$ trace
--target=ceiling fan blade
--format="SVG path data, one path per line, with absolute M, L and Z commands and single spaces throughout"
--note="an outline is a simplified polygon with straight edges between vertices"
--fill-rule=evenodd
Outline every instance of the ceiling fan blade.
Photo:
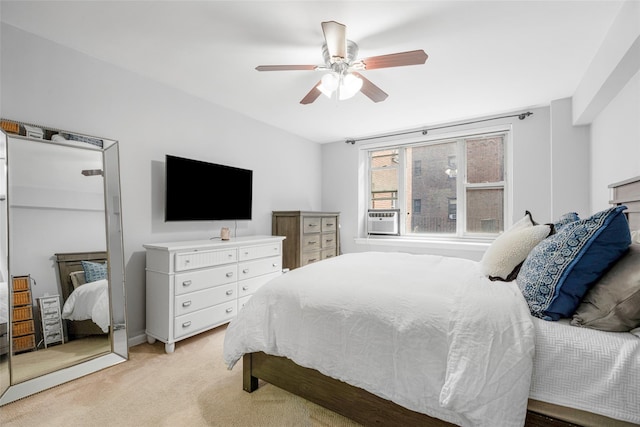
M 319 67 L 315 65 L 261 65 L 254 68 L 258 71 L 277 71 L 298 70 L 314 70 Z
M 318 87 L 322 82 L 323 81 L 319 81 L 311 90 L 300 102 L 300 103 L 304 105 L 312 103 L 318 98 L 321 93 L 321 92 L 318 88 Z
M 429 56 L 422 50 L 411 51 L 398 53 L 378 56 L 367 58 L 360 61 L 364 66 L 364 69 L 368 70 L 401 66 L 424 64 Z
M 380 102 L 385 100 L 389 95 L 381 89 L 363 76 L 359 73 L 353 71 L 352 74 L 361 79 L 362 79 L 363 83 L 360 91 L 374 102 Z
M 343 60 L 347 57 L 346 38 L 346 26 L 334 21 L 321 22 L 327 48 L 329 53 L 330 61 L 332 64 L 338 60 Z

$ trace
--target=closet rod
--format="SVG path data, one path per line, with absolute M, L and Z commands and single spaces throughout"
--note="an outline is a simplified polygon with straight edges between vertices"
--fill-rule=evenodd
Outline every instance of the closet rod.
M 356 141 L 361 141 L 405 135 L 413 133 L 421 132 L 423 135 L 427 135 L 430 130 L 437 130 L 447 128 L 454 127 L 471 124 L 500 119 L 507 118 L 516 117 L 520 120 L 523 120 L 533 114 L 532 112 L 528 111 L 528 112 L 517 114 L 483 119 L 461 123 L 454 124 L 430 128 L 421 130 L 414 130 L 390 134 L 379 135 L 375 136 L 360 138 L 354 138 L 345 140 L 345 143 L 349 143 L 354 145 Z

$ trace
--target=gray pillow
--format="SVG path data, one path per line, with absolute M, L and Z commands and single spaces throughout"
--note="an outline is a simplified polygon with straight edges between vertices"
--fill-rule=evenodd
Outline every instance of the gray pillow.
M 607 331 L 614 331 L 618 332 L 629 331 L 640 326 L 640 244 L 631 244 L 628 252 L 619 259 L 613 266 L 587 293 L 573 316 L 571 324 Z

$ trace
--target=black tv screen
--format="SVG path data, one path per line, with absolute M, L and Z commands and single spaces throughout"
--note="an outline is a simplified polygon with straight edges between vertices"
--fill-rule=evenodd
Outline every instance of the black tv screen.
M 165 204 L 165 221 L 241 220 L 250 220 L 252 215 L 252 183 L 253 171 L 234 167 L 174 156 L 166 155 L 165 175 L 166 181 Z

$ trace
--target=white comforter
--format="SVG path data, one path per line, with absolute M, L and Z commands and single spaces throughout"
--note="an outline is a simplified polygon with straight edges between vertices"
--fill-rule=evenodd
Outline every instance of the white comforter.
M 481 274 L 478 263 L 463 259 L 436 256 L 370 252 L 344 255 L 291 271 L 261 287 L 230 324 L 225 335 L 224 358 L 230 369 L 246 353 L 259 351 L 292 359 L 296 363 L 362 388 L 411 409 L 461 425 L 476 426 L 516 426 L 524 424 L 534 354 L 534 327 L 526 304 L 516 284 L 490 281 Z
M 103 279 L 78 286 L 70 295 L 65 302 L 62 313 L 62 318 L 70 320 L 86 320 L 90 319 L 95 323 L 106 333 L 109 331 L 110 320 L 109 311 L 108 281 Z

